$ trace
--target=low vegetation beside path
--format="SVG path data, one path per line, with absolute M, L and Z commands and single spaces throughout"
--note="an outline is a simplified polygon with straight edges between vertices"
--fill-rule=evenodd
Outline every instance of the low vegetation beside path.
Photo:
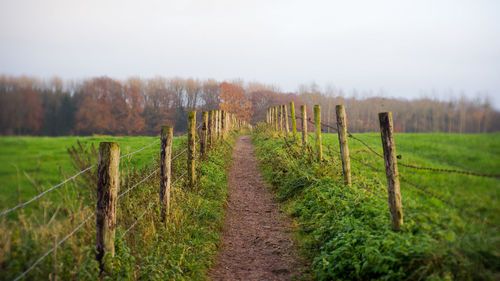
M 158 172 L 159 162 L 159 142 L 128 159 L 128 155 L 122 159 L 123 165 L 132 160 L 137 161 L 121 174 L 119 194 L 139 183 L 139 185 L 118 199 L 115 247 L 115 257 L 105 256 L 104 269 L 101 274 L 95 254 L 95 240 L 96 234 L 95 217 L 92 217 L 78 229 L 80 224 L 95 211 L 95 183 L 89 182 L 95 179 L 96 172 L 92 170 L 89 177 L 79 177 L 78 181 L 32 203 L 30 213 L 19 208 L 15 216 L 0 218 L 0 280 L 13 280 L 32 265 L 37 264 L 22 280 L 46 280 L 57 276 L 58 280 L 135 280 L 201 280 L 206 278 L 208 268 L 212 265 L 223 227 L 224 207 L 228 196 L 226 170 L 230 164 L 234 140 L 232 136 L 218 143 L 207 155 L 196 161 L 197 182 L 195 188 L 187 188 L 184 174 L 186 170 L 185 138 L 175 138 L 172 155 L 179 155 L 172 163 L 171 209 L 166 221 L 162 224 L 160 206 L 151 204 L 158 201 L 160 181 Z M 88 145 L 76 150 L 79 160 L 75 161 L 77 170 L 97 159 Z M 37 260 L 74 229 L 78 230 L 57 248 L 56 256 L 52 251 L 38 265 Z M 123 144 L 122 155 L 131 152 Z M 136 147 L 151 143 L 151 137 Z M 67 157 L 61 154 L 58 160 Z M 153 175 L 140 183 L 149 174 Z
M 399 176 L 409 181 L 401 183 L 404 223 L 399 233 L 392 230 L 385 186 L 384 162 L 371 152 L 367 152 L 367 147 L 350 139 L 352 178 L 352 188 L 343 184 L 341 161 L 338 154 L 338 140 L 336 134 L 323 134 L 324 160 L 319 162 L 313 147 L 302 147 L 299 139 L 295 144 L 292 137 L 272 131 L 268 124 L 260 124 L 254 131 L 253 139 L 264 176 L 272 185 L 287 214 L 293 217 L 298 230 L 296 236 L 301 246 L 301 250 L 310 260 L 313 277 L 318 280 L 495 280 L 500 276 L 500 242 L 498 233 L 500 222 L 498 215 L 500 186 L 498 179 L 462 174 L 441 174 L 401 167 Z M 396 146 L 400 143 L 407 146 L 396 151 L 402 156 L 401 162 L 429 166 L 471 170 L 486 173 L 498 172 L 499 162 L 490 161 L 499 157 L 499 134 L 466 136 L 426 134 L 407 138 L 402 134 L 396 136 Z M 380 134 L 355 134 L 360 138 L 381 152 Z M 410 186 L 408 182 L 417 183 L 423 190 Z M 465 145 L 469 142 L 483 145 Z M 313 144 L 314 137 L 308 140 Z

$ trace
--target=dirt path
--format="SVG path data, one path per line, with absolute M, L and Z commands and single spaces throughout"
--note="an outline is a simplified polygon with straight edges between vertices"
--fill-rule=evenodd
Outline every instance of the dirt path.
M 301 275 L 298 270 L 300 264 L 291 241 L 290 233 L 286 232 L 287 228 L 287 223 L 280 219 L 281 215 L 278 205 L 274 202 L 268 189 L 257 168 L 257 162 L 254 152 L 254 148 L 249 136 L 243 136 L 238 139 L 233 154 L 233 165 L 229 172 L 230 197 L 225 222 L 225 230 L 223 238 L 223 246 L 217 258 L 217 265 L 211 270 L 210 275 L 213 280 L 290 280 L 295 276 Z

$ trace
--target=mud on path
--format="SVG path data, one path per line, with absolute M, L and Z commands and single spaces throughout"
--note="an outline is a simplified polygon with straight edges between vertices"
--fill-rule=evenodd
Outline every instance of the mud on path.
M 210 277 L 214 280 L 290 280 L 300 275 L 299 269 L 301 264 L 295 251 L 286 222 L 282 220 L 278 204 L 274 202 L 273 198 L 259 172 L 253 146 L 248 135 L 238 138 L 233 154 L 233 165 L 229 172 L 230 197 L 226 215 L 222 247 L 217 259 L 216 266 L 210 271 Z

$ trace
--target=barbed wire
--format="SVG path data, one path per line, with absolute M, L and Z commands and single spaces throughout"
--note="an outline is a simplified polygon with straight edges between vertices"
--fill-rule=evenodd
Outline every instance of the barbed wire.
M 467 215 L 471 217 L 473 217 L 480 222 L 482 222 L 488 225 L 496 228 L 500 228 L 500 225 L 495 224 L 490 222 L 486 219 L 471 212 L 461 207 L 450 201 L 445 199 L 440 196 L 435 194 L 427 189 L 412 182 L 401 176 L 398 177 L 402 180 L 401 181 L 406 183 L 410 186 L 415 188 L 428 195 L 444 203 L 449 206 L 454 208 Z
M 132 224 L 123 234 L 122 232 L 121 238 L 122 238 L 140 221 L 145 215 L 157 202 L 156 201 L 152 203 L 150 203 L 150 205 L 148 207 Z M 187 172 L 185 172 L 185 173 L 175 180 L 175 182 L 171 184 L 172 186 L 174 185 L 181 179 L 185 176 Z
M 64 242 L 73 235 L 85 224 L 97 213 L 95 212 L 94 212 L 90 215 L 75 228 L 61 240 L 53 247 L 49 250 L 32 264 L 29 268 L 19 275 L 14 279 L 12 280 L 15 281 L 19 280 L 22 278 L 32 270 L 45 258 Z
M 122 238 L 140 221 L 144 215 L 156 204 L 156 200 L 155 202 L 151 203 L 150 204 L 146 210 L 138 217 L 136 221 L 134 221 L 130 227 L 123 233 L 122 232 L 121 238 Z
M 494 174 L 480 173 L 472 171 L 464 170 L 451 169 L 439 168 L 429 167 L 425 167 L 409 164 L 403 163 L 405 162 L 398 161 L 398 165 L 409 168 L 420 170 L 424 170 L 436 172 L 447 173 L 454 173 L 468 175 L 483 177 L 500 178 L 500 174 Z M 383 159 L 385 157 L 379 153 L 364 141 L 354 136 L 351 132 L 347 132 L 348 137 L 353 139 L 361 143 L 367 148 L 374 154 L 379 157 Z M 338 129 L 325 123 L 321 123 L 322 126 L 330 128 L 338 132 Z M 310 117 L 307 121 L 314 124 Z M 302 117 L 298 117 L 296 118 L 302 119 Z
M 20 203 L 17 205 L 0 213 L 0 217 L 4 216 L 9 213 L 14 211 L 20 208 L 22 208 L 34 201 L 40 198 L 51 191 L 57 188 L 74 179 L 80 175 L 88 171 L 94 167 L 96 165 L 92 165 L 92 166 L 86 168 L 80 171 L 71 177 L 66 179 L 58 184 L 57 184 L 42 192 L 26 202 Z
M 140 181 L 117 196 L 117 199 L 119 199 L 125 195 L 136 187 L 143 183 L 144 182 L 159 170 L 161 168 L 157 168 L 151 173 Z
M 121 159 L 125 157 L 133 155 L 142 151 L 146 149 L 147 148 L 151 147 L 153 145 L 157 142 L 160 141 L 160 138 L 158 138 L 150 144 L 143 147 L 136 151 L 120 156 L 120 160 Z
M 481 173 L 470 171 L 459 170 L 453 169 L 436 168 L 428 167 L 423 167 L 410 164 L 406 164 L 404 163 L 398 162 L 398 165 L 409 168 L 420 170 L 424 170 L 436 172 L 449 173 L 454 173 L 481 177 L 496 178 L 500 178 L 500 175 L 496 174 L 489 174 Z

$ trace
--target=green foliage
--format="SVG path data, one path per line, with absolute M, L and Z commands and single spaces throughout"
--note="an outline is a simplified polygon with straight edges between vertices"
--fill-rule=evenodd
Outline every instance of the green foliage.
M 43 280 L 54 274 L 56 267 L 59 280 L 206 280 L 206 273 L 217 250 L 223 226 L 224 208 L 228 194 L 227 187 L 226 170 L 230 163 L 234 139 L 230 137 L 227 141 L 218 145 L 197 163 L 198 182 L 194 189 L 186 189 L 184 178 L 180 180 L 171 189 L 171 209 L 166 221 L 161 221 L 160 209 L 157 204 L 144 214 L 150 203 L 158 201 L 159 195 L 159 172 L 118 200 L 117 215 L 117 227 L 115 243 L 115 256 L 105 255 L 104 270 L 100 274 L 99 265 L 95 259 L 95 217 L 90 220 L 76 233 L 59 247 L 57 253 L 57 264 L 54 266 L 52 254 L 45 258 L 36 268 L 27 275 L 26 280 Z M 28 215 L 21 209 L 16 219 L 0 221 L 0 267 L 2 271 L 0 280 L 11 280 L 25 270 L 51 247 L 54 233 L 58 234 L 59 239 L 68 233 L 93 212 L 95 204 L 90 201 L 88 191 L 80 194 L 83 198 L 68 197 L 68 203 L 73 203 L 78 206 L 73 209 L 64 209 L 65 204 L 57 211 L 51 210 L 42 216 Z M 150 164 L 142 168 L 128 169 L 126 173 L 122 173 L 120 193 L 134 185 L 158 167 L 159 148 L 157 146 L 152 152 L 145 151 Z M 173 161 L 173 177 L 174 181 L 185 172 L 186 154 Z M 184 139 L 174 139 L 174 156 L 185 147 Z M 43 201 L 42 205 L 46 204 L 53 206 L 57 202 Z M 128 233 L 124 232 L 136 221 L 138 222 Z M 59 217 L 53 213 L 66 214 Z M 131 158 L 122 160 L 132 162 Z M 59 195 L 66 195 L 62 191 Z
M 333 152 L 336 147 L 330 147 L 323 163 L 316 161 L 312 149 L 293 144 L 292 139 L 274 136 L 266 125 L 260 124 L 254 132 L 253 139 L 262 170 L 266 178 L 275 188 L 277 198 L 281 200 L 287 213 L 294 218 L 298 229 L 297 236 L 303 253 L 310 258 L 312 273 L 317 280 L 490 280 L 498 277 L 500 255 L 498 251 L 500 243 L 496 229 L 480 223 L 472 223 L 458 211 L 435 199 L 426 199 L 417 191 L 404 190 L 403 199 L 405 214 L 405 222 L 400 232 L 391 231 L 385 188 L 385 177 L 352 160 L 354 186 L 348 187 L 343 185 L 341 163 L 338 155 Z M 360 154 L 362 147 L 353 143 L 351 153 L 365 161 L 371 161 L 369 153 Z M 498 208 L 498 198 L 487 198 L 495 202 L 489 210 L 483 210 L 496 224 L 495 215 L 488 213 Z M 498 192 L 498 180 L 494 186 L 490 180 L 473 178 L 478 184 L 483 183 Z M 336 136 L 324 134 L 325 146 L 335 146 Z M 440 159 L 447 159 L 451 162 L 464 155 L 456 148 L 457 154 L 452 157 L 440 155 Z M 427 144 L 433 152 L 431 143 L 437 143 L 434 135 L 428 135 Z M 402 139 L 409 140 L 416 136 L 397 135 L 396 143 Z M 479 186 L 464 186 L 453 192 L 458 193 L 466 188 L 483 189 Z M 476 197 L 488 197 L 490 194 L 479 194 L 468 191 Z M 426 175 L 424 183 L 430 183 L 432 175 Z M 440 146 L 445 146 L 447 136 L 443 136 Z M 427 136 L 423 135 L 417 138 L 425 142 Z M 405 152 L 403 159 L 409 160 L 410 156 Z M 420 177 L 406 175 L 414 181 Z M 470 177 L 461 175 L 463 182 Z M 453 156 L 453 149 L 445 151 Z M 420 164 L 430 164 L 421 159 Z M 480 137 L 487 140 L 491 135 Z

